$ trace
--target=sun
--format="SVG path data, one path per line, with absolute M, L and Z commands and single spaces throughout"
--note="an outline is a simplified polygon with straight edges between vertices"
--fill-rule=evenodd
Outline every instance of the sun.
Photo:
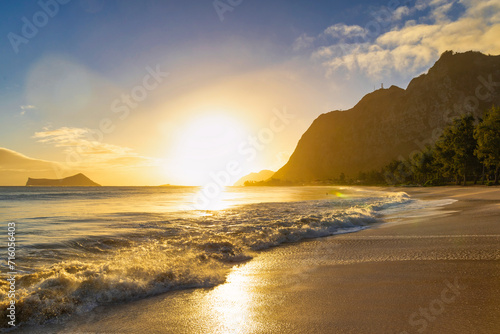
M 209 112 L 187 120 L 182 124 L 174 141 L 174 154 L 167 169 L 181 184 L 196 185 L 203 185 L 210 181 L 210 173 L 216 173 L 224 169 L 227 164 L 231 161 L 241 161 L 242 157 L 238 152 L 238 146 L 244 141 L 247 136 L 247 130 L 245 125 L 235 117 L 227 113 L 217 112 Z

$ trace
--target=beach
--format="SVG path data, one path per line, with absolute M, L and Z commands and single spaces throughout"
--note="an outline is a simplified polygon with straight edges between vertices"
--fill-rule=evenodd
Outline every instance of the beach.
M 426 200 L 451 199 L 457 201 L 433 210 L 383 216 L 383 222 L 362 231 L 284 245 L 261 252 L 251 260 L 233 267 L 224 283 L 211 288 L 191 289 L 170 292 L 152 297 L 123 304 L 102 306 L 75 316 L 69 321 L 62 324 L 49 324 L 39 328 L 20 328 L 19 332 L 34 333 L 267 333 L 498 333 L 500 329 L 500 210 L 500 189 L 493 187 L 438 187 L 434 188 L 395 188 L 408 193 L 412 197 Z

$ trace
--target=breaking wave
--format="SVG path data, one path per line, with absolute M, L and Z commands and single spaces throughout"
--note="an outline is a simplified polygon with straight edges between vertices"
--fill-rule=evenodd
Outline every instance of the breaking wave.
M 308 239 L 358 231 L 366 228 L 376 222 L 381 210 L 403 206 L 413 201 L 404 193 L 371 193 L 370 195 L 347 199 L 339 198 L 299 202 L 249 204 L 219 211 L 214 211 L 196 218 L 179 217 L 166 220 L 141 221 L 134 226 L 133 232 L 126 228 L 123 233 L 77 238 L 54 244 L 35 244 L 22 248 L 23 262 L 28 262 L 16 279 L 16 315 L 18 323 L 40 324 L 52 319 L 60 319 L 75 313 L 87 312 L 97 306 L 142 298 L 177 289 L 214 286 L 223 282 L 230 268 L 236 264 L 252 259 L 258 251 L 283 244 Z M 2 319 L 6 319 L 7 294 L 8 288 L 4 279 L 0 284 Z

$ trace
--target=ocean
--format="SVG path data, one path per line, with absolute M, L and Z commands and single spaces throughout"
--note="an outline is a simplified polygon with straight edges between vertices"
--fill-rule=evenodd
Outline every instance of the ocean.
M 416 205 L 417 200 L 412 199 L 405 193 L 353 187 L 323 187 L 227 187 L 212 207 L 203 210 L 195 209 L 199 187 L 99 187 L 95 188 L 63 187 L 0 187 L 0 209 L 2 213 L 1 264 L 3 273 L 10 271 L 6 262 L 8 223 L 14 221 L 16 228 L 16 322 L 33 325 L 63 321 L 72 315 L 87 312 L 100 305 L 125 302 L 179 289 L 210 287 L 223 283 L 231 267 L 252 259 L 262 250 L 297 241 L 359 231 L 376 223 L 384 212 L 403 212 Z M 0 280 L 2 324 L 5 329 L 9 286 L 6 280 Z

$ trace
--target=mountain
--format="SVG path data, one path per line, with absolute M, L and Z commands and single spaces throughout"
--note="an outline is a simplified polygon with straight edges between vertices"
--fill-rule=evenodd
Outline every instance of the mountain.
M 27 170 L 45 171 L 47 170 L 52 171 L 54 167 L 55 163 L 53 162 L 31 158 L 24 155 L 20 153 L 4 148 L 0 147 L 0 168 L 4 171 L 29 171 Z
M 252 181 L 256 182 L 260 181 L 264 181 L 270 178 L 276 173 L 270 170 L 263 170 L 257 173 L 251 173 L 239 179 L 234 185 L 235 186 L 243 186 L 246 181 Z
M 445 127 L 456 117 L 469 112 L 478 117 L 493 104 L 500 105 L 500 56 L 488 56 L 478 52 L 455 53 L 447 50 L 427 73 L 411 80 L 406 90 L 395 86 L 385 89 L 380 89 L 364 96 L 352 109 L 345 111 L 333 111 L 319 116 L 302 136 L 294 152 L 287 163 L 274 174 L 273 179 L 292 181 L 310 181 L 338 179 L 341 172 L 350 177 L 357 177 L 357 173 L 380 169 L 394 159 L 406 158 L 437 140 Z
M 37 179 L 29 178 L 25 186 L 79 186 L 77 187 L 84 186 L 101 186 L 94 182 L 84 175 L 85 174 L 80 173 L 79 174 L 61 179 Z

